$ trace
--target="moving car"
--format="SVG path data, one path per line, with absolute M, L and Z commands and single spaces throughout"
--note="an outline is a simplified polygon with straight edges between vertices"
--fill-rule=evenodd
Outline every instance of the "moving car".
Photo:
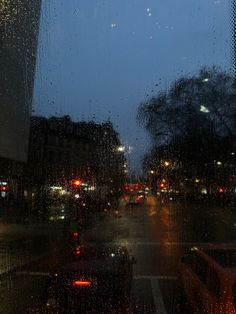
M 137 205 L 141 203 L 143 200 L 144 202 L 144 195 L 141 193 L 134 193 L 127 195 L 126 200 L 128 206 L 128 204 L 131 205 Z
M 126 313 L 129 307 L 132 279 L 132 262 L 126 249 L 121 247 L 108 247 L 82 246 L 77 249 L 77 253 L 55 272 L 51 276 L 48 283 L 44 300 L 43 308 L 46 313 L 103 313 L 103 311 L 110 313 Z
M 213 246 L 201 247 L 194 247 L 185 255 L 182 258 L 179 265 L 180 275 L 180 280 L 182 284 L 182 288 L 187 299 L 194 311 L 194 313 L 206 313 L 213 314 L 224 313 L 231 314 L 236 313 L 236 247 L 217 245 L 211 245 Z

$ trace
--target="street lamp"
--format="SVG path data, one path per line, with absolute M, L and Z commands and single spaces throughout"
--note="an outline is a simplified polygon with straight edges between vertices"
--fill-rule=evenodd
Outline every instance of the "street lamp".
M 125 146 L 118 146 L 117 149 L 118 152 L 124 152 L 125 150 Z

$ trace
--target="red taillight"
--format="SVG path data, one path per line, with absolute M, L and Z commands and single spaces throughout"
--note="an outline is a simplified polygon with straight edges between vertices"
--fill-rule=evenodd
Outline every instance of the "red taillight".
M 91 286 L 92 282 L 91 281 L 83 280 L 77 280 L 73 282 L 73 286 L 80 287 L 87 287 Z
M 74 251 L 72 252 L 76 255 L 80 255 L 81 253 L 81 248 L 79 244 L 78 246 L 76 246 Z
M 76 247 L 76 252 L 75 253 L 76 255 L 80 255 L 81 254 L 81 250 L 80 252 L 81 247 L 79 246 Z

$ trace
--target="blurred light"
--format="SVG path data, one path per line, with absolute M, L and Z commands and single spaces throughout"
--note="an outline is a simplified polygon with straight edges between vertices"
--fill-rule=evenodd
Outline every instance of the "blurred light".
M 203 105 L 200 106 L 200 111 L 204 113 L 209 113 L 210 112 L 208 108 Z
M 207 194 L 207 189 L 206 188 L 202 188 L 201 190 L 201 194 Z
M 79 233 L 78 235 L 78 232 L 74 232 L 73 235 L 74 237 L 78 237 Z
M 232 151 L 231 155 L 235 155 L 234 151 L 233 153 Z
M 73 286 L 75 286 L 80 287 L 78 286 L 82 287 L 86 287 L 91 286 L 92 282 L 91 284 L 91 281 L 81 280 L 77 280 L 73 282 Z
M 225 191 L 225 189 L 223 188 L 219 188 L 218 191 L 220 193 L 224 193 Z
M 133 150 L 133 146 L 129 145 L 127 147 L 127 153 L 130 154 Z
M 164 164 L 166 167 L 170 165 L 170 162 L 166 161 L 165 160 Z
M 209 80 L 209 78 L 205 78 L 201 81 L 204 82 L 208 82 Z
M 61 195 L 65 195 L 67 192 L 65 189 L 61 189 L 60 192 Z
M 49 188 L 49 189 L 54 190 L 62 190 L 62 187 L 60 186 L 52 186 L 50 187 Z
M 82 180 L 74 180 L 73 183 L 75 186 L 80 186 L 82 182 L 80 181 Z
M 79 194 L 75 194 L 75 196 L 73 196 L 77 199 L 81 197 L 80 196 Z
M 124 152 L 125 151 L 125 147 L 123 146 L 118 146 L 117 149 L 118 152 Z
M 222 162 L 221 161 L 217 161 L 216 164 L 218 165 L 222 165 Z
M 76 246 L 76 250 L 75 254 L 78 255 L 82 254 L 81 253 L 81 247 L 80 246 Z
M 201 180 L 196 178 L 195 181 L 197 183 L 201 182 L 199 181 Z
M 89 186 L 87 190 L 92 191 L 93 191 L 97 188 L 94 186 Z
M 111 257 L 114 257 L 116 255 L 113 253 L 111 253 Z
M 154 170 L 150 170 L 150 173 L 153 174 L 154 174 Z

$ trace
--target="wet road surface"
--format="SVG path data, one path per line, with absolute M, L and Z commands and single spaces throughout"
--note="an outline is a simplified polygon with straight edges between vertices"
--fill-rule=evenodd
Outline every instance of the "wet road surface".
M 84 243 L 114 243 L 126 246 L 131 256 L 135 256 L 136 262 L 134 269 L 134 277 L 131 306 L 132 313 L 175 313 L 175 305 L 173 301 L 177 293 L 178 260 L 193 245 L 216 243 L 235 243 L 235 233 L 236 215 L 228 209 L 204 207 L 199 205 L 186 206 L 174 203 L 160 205 L 155 197 L 149 196 L 145 202 L 138 205 L 126 205 L 122 199 L 120 203 L 120 216 L 110 213 L 102 221 L 86 231 L 83 238 Z M 40 268 L 34 263 L 29 267 L 30 273 L 19 273 L 3 281 L 1 289 L 1 302 L 0 313 L 23 313 L 27 304 L 35 301 L 43 290 L 46 278 L 43 273 L 53 268 L 53 264 L 59 257 L 54 252 Z M 192 313 L 188 306 L 185 313 Z

